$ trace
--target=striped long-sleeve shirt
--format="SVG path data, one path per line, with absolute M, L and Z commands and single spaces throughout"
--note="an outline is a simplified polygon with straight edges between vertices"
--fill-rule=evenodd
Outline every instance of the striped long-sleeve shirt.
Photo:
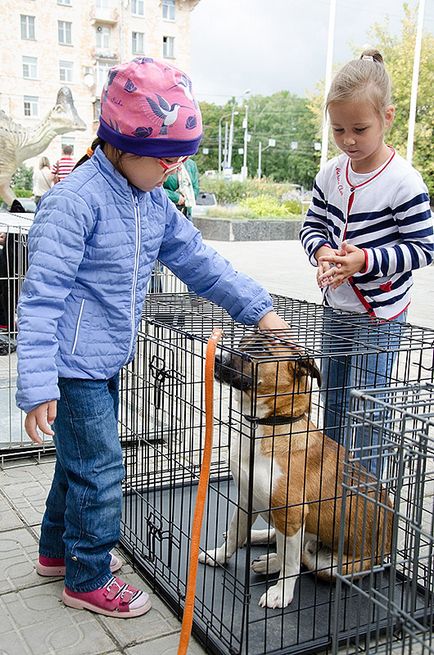
M 412 270 L 426 266 L 432 262 L 434 247 L 433 219 L 430 209 L 427 189 L 419 173 L 393 150 L 387 163 L 372 173 L 358 176 L 352 171 L 348 156 L 343 154 L 329 161 L 317 175 L 314 185 L 312 201 L 299 236 L 313 266 L 317 264 L 315 253 L 323 244 L 337 250 L 344 240 L 365 250 L 365 268 L 350 279 L 352 289 L 367 312 L 380 318 L 392 318 L 403 312 L 410 302 L 410 289 L 412 285 Z M 327 290 L 325 290 L 325 301 L 327 304 Z

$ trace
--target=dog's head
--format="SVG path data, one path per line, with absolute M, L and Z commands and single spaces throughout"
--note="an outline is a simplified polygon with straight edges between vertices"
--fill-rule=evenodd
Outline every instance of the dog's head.
M 321 376 L 314 360 L 304 355 L 301 349 L 295 342 L 263 332 L 244 336 L 239 345 L 239 353 L 223 353 L 221 358 L 216 359 L 215 374 L 216 379 L 231 386 L 247 396 L 245 401 L 253 399 L 259 408 L 262 416 L 282 415 L 289 416 L 300 416 L 308 411 L 309 407 L 312 378 L 315 378 L 320 386 Z

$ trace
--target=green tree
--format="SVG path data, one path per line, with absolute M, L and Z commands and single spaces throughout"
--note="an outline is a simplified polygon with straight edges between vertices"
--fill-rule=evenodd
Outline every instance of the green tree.
M 393 92 L 393 99 L 396 109 L 396 118 L 387 138 L 388 142 L 396 148 L 401 155 L 406 155 L 413 64 L 413 57 L 416 34 L 416 13 L 404 4 L 405 15 L 402 22 L 402 30 L 400 35 L 394 37 L 389 33 L 388 26 L 374 25 L 371 31 L 371 40 L 382 54 L 392 80 Z M 431 196 L 434 196 L 434 164 L 433 149 L 434 105 L 432 98 L 434 83 L 434 36 L 427 33 L 423 35 L 419 79 L 413 161 L 413 165 L 418 169 L 428 187 Z
M 264 149 L 268 144 L 268 139 L 275 139 L 276 143 L 275 147 L 267 149 L 262 155 L 262 175 L 277 181 L 285 181 L 310 187 L 312 183 L 318 167 L 319 157 L 314 145 L 316 138 L 316 130 L 314 116 L 306 100 L 284 90 L 269 96 L 254 96 L 249 100 L 248 131 L 251 136 L 247 151 L 248 155 L 247 163 L 250 176 L 256 176 L 258 167 L 258 150 L 260 141 Z M 238 153 L 239 149 L 244 147 L 244 136 L 243 121 L 245 114 L 245 105 L 235 106 L 235 98 L 221 107 L 210 103 L 201 103 L 204 129 L 204 138 L 196 160 L 200 173 L 210 169 L 218 170 L 219 120 L 222 127 L 222 142 L 224 139 L 225 123 L 230 121 L 230 116 L 233 108 L 237 112 L 234 117 L 234 133 L 232 165 L 235 172 L 239 172 L 243 163 L 243 155 Z M 208 155 L 201 152 L 204 147 L 208 149 Z

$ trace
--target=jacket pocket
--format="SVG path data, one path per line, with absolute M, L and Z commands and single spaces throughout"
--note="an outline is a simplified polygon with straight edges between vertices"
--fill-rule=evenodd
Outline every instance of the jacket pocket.
M 85 303 L 85 299 L 82 299 L 78 316 L 76 326 L 73 343 L 72 347 L 71 354 L 74 355 L 76 350 L 77 345 L 79 336 L 81 322 Z

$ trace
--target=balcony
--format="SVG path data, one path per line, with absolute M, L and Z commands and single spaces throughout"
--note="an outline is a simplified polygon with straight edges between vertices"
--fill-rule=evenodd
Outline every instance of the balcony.
M 91 54 L 94 59 L 99 60 L 115 61 L 119 61 L 119 56 L 118 52 L 117 52 L 112 49 L 106 48 L 95 47 L 91 49 Z
M 119 14 L 117 9 L 112 7 L 107 8 L 103 8 L 92 6 L 90 13 L 90 20 L 93 25 L 97 23 L 109 25 L 114 25 L 118 22 L 119 18 Z

